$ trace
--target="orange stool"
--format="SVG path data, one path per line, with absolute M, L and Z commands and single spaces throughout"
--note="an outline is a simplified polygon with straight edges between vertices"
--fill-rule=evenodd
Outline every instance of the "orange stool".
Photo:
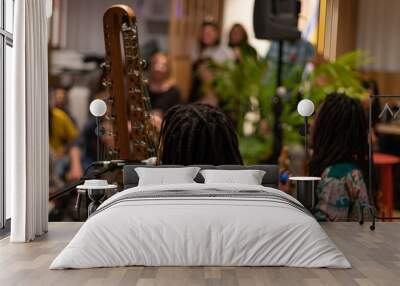
M 393 191 L 393 170 L 392 165 L 400 163 L 400 157 L 392 155 L 380 153 L 374 153 L 373 156 L 374 164 L 379 167 L 380 181 L 380 190 L 382 194 L 383 216 L 386 217 L 392 217 L 394 205 L 393 198 L 394 198 Z

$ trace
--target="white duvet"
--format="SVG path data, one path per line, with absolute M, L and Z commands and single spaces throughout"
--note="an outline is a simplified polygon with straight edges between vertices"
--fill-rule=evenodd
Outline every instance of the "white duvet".
M 135 265 L 158 266 L 278 266 L 350 268 L 350 264 L 313 217 L 288 204 L 254 198 L 199 198 L 195 197 L 177 198 L 156 198 L 145 200 L 115 202 L 122 197 L 134 192 L 177 190 L 201 190 L 213 188 L 220 191 L 229 190 L 260 190 L 298 202 L 281 191 L 260 186 L 231 184 L 181 184 L 175 185 L 136 187 L 124 191 L 115 195 L 103 203 L 99 208 L 104 210 L 89 218 L 72 240 L 51 264 L 50 269 L 108 267 Z

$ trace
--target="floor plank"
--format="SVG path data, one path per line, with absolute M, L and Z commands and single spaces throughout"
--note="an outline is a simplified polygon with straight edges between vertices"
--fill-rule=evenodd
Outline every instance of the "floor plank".
M 368 225 L 360 226 L 356 223 L 326 223 L 322 225 L 331 238 L 345 254 L 352 264 L 353 269 L 314 269 L 278 267 L 133 267 L 49 271 L 48 267 L 57 254 L 63 249 L 80 227 L 81 223 L 64 222 L 66 223 L 50 223 L 49 233 L 28 244 L 20 243 L 9 243 L 8 238 L 0 240 L 0 285 L 4 286 L 31 285 L 70 285 L 125 285 L 148 286 L 179 286 L 183 285 L 204 286 L 215 286 L 219 285 L 236 286 L 295 285 L 313 286 L 318 285 L 359 285 L 363 286 L 398 285 L 398 274 L 400 270 L 400 223 L 378 223 L 375 231 L 370 231 Z

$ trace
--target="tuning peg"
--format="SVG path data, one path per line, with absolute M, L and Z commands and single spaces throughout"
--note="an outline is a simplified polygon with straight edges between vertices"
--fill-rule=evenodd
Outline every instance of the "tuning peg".
M 114 98 L 111 96 L 107 96 L 104 100 L 107 102 L 112 104 L 114 102 Z
M 147 143 L 145 141 L 141 140 L 134 140 L 133 144 L 137 146 L 147 147 Z
M 109 63 L 105 62 L 104 62 L 100 64 L 100 68 L 104 69 L 102 70 L 107 70 L 111 68 L 109 67 L 111 67 Z
M 112 115 L 107 115 L 105 116 L 105 120 L 110 121 L 115 121 L 116 117 L 115 115 L 111 114 Z
M 107 88 L 110 88 L 112 86 L 112 82 L 109 80 L 106 79 L 102 81 L 102 85 Z
M 119 155 L 119 150 L 117 149 L 109 149 L 108 151 L 109 155 L 114 156 L 115 155 Z
M 146 60 L 142 59 L 140 61 L 140 65 L 143 70 L 146 70 L 148 66 L 148 64 Z

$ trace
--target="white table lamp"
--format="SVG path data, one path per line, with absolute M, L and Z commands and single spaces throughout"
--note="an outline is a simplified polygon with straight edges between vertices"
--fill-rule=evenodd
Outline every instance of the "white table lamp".
M 303 117 L 304 117 L 304 128 L 305 146 L 306 160 L 307 162 L 309 158 L 308 145 L 308 117 L 312 115 L 314 112 L 315 108 L 314 104 L 311 100 L 307 99 L 303 99 L 298 103 L 297 108 L 298 113 Z
M 89 108 L 92 115 L 96 117 L 100 117 L 104 116 L 107 110 L 107 106 L 105 102 L 104 101 L 99 99 L 95 99 L 90 103 L 90 107 Z
M 105 102 L 103 100 L 99 99 L 94 99 L 90 104 L 89 108 L 90 112 L 96 119 L 96 128 L 95 132 L 97 137 L 97 161 L 99 161 L 100 143 L 100 136 L 103 134 L 99 125 L 99 118 L 105 115 L 107 111 L 107 106 Z

